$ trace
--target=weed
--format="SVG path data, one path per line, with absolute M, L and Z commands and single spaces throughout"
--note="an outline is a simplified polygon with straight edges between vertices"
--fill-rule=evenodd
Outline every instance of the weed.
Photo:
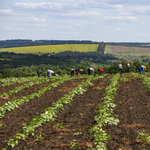
M 79 135 L 83 133 L 81 132 L 75 132 L 77 133 L 73 133 L 73 135 Z
M 78 113 L 81 115 L 79 116 L 84 116 L 84 114 L 82 113 Z
M 40 133 L 39 137 L 38 135 L 36 141 L 39 142 L 41 141 L 43 137 L 42 136 L 42 132 L 41 134 L 42 130 L 41 129 Z
M 70 145 L 70 149 L 79 148 L 78 144 L 75 139 L 74 140 L 70 142 L 69 147 Z
M 0 127 L 5 127 L 7 125 L 0 123 Z
M 95 87 L 96 90 L 100 90 L 102 88 L 98 87 Z
M 64 122 L 62 120 L 62 122 L 55 124 L 54 127 L 56 130 L 58 128 L 63 129 L 64 127 Z
M 122 101 L 119 101 L 117 102 L 121 105 L 123 102 Z
M 138 137 L 135 137 L 140 140 L 141 140 L 142 143 L 147 144 L 145 143 L 150 143 L 150 137 L 148 133 L 147 133 L 143 130 L 144 131 L 140 132 Z

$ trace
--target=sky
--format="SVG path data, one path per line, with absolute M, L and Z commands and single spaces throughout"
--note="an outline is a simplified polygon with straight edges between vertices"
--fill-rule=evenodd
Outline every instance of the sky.
M 20 39 L 43 40 L 88 40 L 100 42 L 150 42 L 150 0 L 0 0 L 0 40 Z

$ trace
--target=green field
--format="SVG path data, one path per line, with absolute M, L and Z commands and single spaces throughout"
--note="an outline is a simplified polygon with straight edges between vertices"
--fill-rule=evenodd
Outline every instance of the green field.
M 84 52 L 97 51 L 98 45 L 100 44 L 66 44 L 62 45 L 51 45 L 35 46 L 21 47 L 17 47 L 2 49 L 0 51 L 3 52 L 7 52 L 22 53 L 40 53 L 38 52 L 43 53 L 53 53 L 53 52 L 57 53 L 67 51 L 75 51 Z

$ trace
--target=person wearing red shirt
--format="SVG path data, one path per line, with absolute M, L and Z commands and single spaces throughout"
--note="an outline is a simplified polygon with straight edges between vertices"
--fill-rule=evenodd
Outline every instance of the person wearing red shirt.
M 99 71 L 99 75 L 100 75 L 104 74 L 104 70 L 100 68 Z

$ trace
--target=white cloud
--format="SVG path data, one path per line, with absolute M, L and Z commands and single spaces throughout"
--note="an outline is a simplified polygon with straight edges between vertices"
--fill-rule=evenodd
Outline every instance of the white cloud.
M 120 28 L 115 28 L 116 31 L 120 31 Z
M 146 15 L 150 15 L 150 6 L 146 7 L 137 7 L 134 9 L 134 13 L 135 12 L 139 14 Z
M 133 16 L 119 16 L 107 17 L 107 16 L 103 18 L 106 20 L 110 20 L 123 21 L 133 21 L 133 22 L 137 21 L 137 17 Z
M 4 26 L 4 30 L 13 30 L 13 28 L 9 26 Z
M 13 6 L 22 8 L 27 9 L 38 9 L 36 8 L 40 9 L 38 8 L 45 9 L 55 9 L 64 7 L 66 4 L 64 3 L 48 2 L 46 3 L 47 2 L 44 2 L 40 3 L 17 3 L 13 4 Z
M 63 16 L 74 17 L 72 16 L 77 17 L 90 16 L 98 16 L 102 15 L 98 12 L 82 11 L 78 12 L 68 13 L 62 13 L 59 15 Z
M 0 11 L 0 15 L 9 14 L 13 13 L 12 12 L 12 10 L 8 10 L 5 9 L 1 10 Z
M 33 17 L 24 18 L 22 19 L 26 22 L 45 22 L 45 18 L 37 18 L 33 16 Z

